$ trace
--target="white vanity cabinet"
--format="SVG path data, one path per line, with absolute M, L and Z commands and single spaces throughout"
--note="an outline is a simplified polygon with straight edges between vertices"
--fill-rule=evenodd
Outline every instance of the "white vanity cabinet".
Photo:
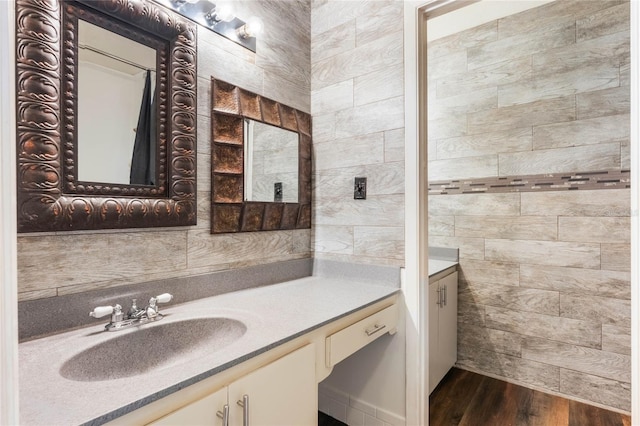
M 212 425 L 226 426 L 223 422 L 222 415 L 225 405 L 228 405 L 228 426 L 247 426 L 317 425 L 317 390 L 315 356 L 316 352 L 314 345 L 309 344 L 232 382 L 227 386 L 197 401 L 191 403 L 149 424 L 155 426 Z M 247 400 L 246 408 L 240 405 L 244 405 Z
M 453 272 L 429 283 L 429 321 L 428 325 L 429 335 L 429 392 L 430 394 L 457 360 L 457 304 L 458 282 L 458 272 Z

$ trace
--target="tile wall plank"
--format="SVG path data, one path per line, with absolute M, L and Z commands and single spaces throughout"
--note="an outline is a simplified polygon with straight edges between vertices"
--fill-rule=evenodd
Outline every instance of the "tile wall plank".
M 356 45 L 355 21 L 350 20 L 327 31 L 317 36 L 312 37 L 311 42 L 311 60 L 314 62 L 329 58 L 338 54 L 354 49 Z
M 532 60 L 533 68 L 536 72 L 546 75 L 580 69 L 588 70 L 591 67 L 597 64 L 609 64 L 615 66 L 619 66 L 623 63 L 627 62 L 630 54 L 630 35 L 628 30 L 573 44 L 534 54 Z
M 585 320 L 598 321 L 604 324 L 626 327 L 630 327 L 631 322 L 630 315 L 631 315 L 630 300 L 603 297 L 587 295 L 574 295 L 560 294 L 560 315 L 564 317 Z
M 620 169 L 620 142 L 611 142 L 595 145 L 541 150 L 525 153 L 505 153 L 499 154 L 499 176 L 521 175 L 554 173 L 565 173 L 573 171 L 579 171 L 583 172 Z
M 492 131 L 507 131 L 511 129 L 547 124 L 570 121 L 575 120 L 576 115 L 575 108 L 575 96 L 568 96 L 555 99 L 544 100 L 540 100 L 526 104 L 515 105 L 509 107 L 497 108 L 468 114 L 468 134 L 473 134 L 484 133 Z
M 545 289 L 558 291 L 564 294 L 582 295 L 586 294 L 623 299 L 631 299 L 630 272 L 618 271 L 598 270 L 578 268 L 532 265 L 520 264 L 520 285 L 524 287 Z
M 435 236 L 454 236 L 455 229 L 454 226 L 454 216 L 434 216 L 430 215 L 428 219 L 428 234 Z
M 558 292 L 524 288 L 493 283 L 484 283 L 477 285 L 468 285 L 465 290 L 461 291 L 458 296 L 459 300 L 463 300 L 469 303 L 474 303 L 487 306 L 487 313 L 490 306 L 525 312 L 532 312 L 549 315 L 553 315 L 557 316 L 559 311 L 559 301 Z M 488 321 L 488 315 L 485 320 Z
M 319 252 L 326 253 L 353 254 L 354 250 L 354 230 L 353 226 L 324 226 L 320 227 L 315 227 L 313 231 L 313 239 L 312 237 L 314 251 Z
M 468 48 L 468 65 L 469 69 L 473 69 L 490 64 L 509 60 L 547 50 L 555 47 L 567 45 L 575 43 L 575 22 L 568 22 L 563 20 L 559 22 L 551 22 L 545 27 L 538 26 L 535 31 L 524 33 L 520 33 L 509 37 L 501 38 L 499 40 L 474 47 Z
M 399 224 L 403 223 L 404 211 L 404 194 L 391 194 L 393 195 L 373 196 L 368 196 L 366 200 L 342 199 L 336 199 L 331 202 L 325 202 L 315 205 L 315 218 L 314 222 L 315 226 L 335 225 L 370 226 L 389 226 L 389 224 Z
M 436 195 L 429 196 L 429 213 L 435 215 L 452 215 L 485 216 L 491 215 L 500 216 L 515 216 L 519 214 L 520 210 L 520 198 L 521 194 L 515 193 L 494 193 L 490 194 L 478 194 Z
M 619 64 L 613 64 L 605 63 L 581 67 L 578 69 L 561 72 L 554 72 L 536 73 L 529 79 L 519 82 L 501 85 L 498 88 L 498 107 L 504 107 L 523 104 L 544 99 L 552 99 L 563 96 L 568 96 L 592 91 L 605 89 L 619 86 Z
M 600 245 L 592 243 L 577 243 L 542 241 L 512 240 L 500 239 L 485 239 L 485 259 L 490 260 L 539 265 L 562 266 L 570 266 L 594 269 L 600 269 Z
M 396 28 L 388 25 L 389 20 L 397 22 L 402 20 L 404 11 L 402 2 L 375 2 L 368 5 L 366 12 L 356 16 L 356 44 L 359 46 L 376 40 Z
M 558 342 L 540 338 L 528 337 L 523 340 L 522 353 L 523 358 L 568 369 L 624 382 L 629 382 L 631 374 L 631 360 L 629 356 Z
M 353 96 L 353 80 L 345 80 L 345 81 L 334 84 L 312 92 L 311 95 L 311 110 L 314 115 L 324 114 L 334 112 L 353 107 L 354 103 Z
M 615 6 L 609 8 L 576 21 L 576 41 L 588 40 L 597 37 L 622 31 L 628 31 L 630 27 L 630 6 L 628 2 Z
M 621 271 L 630 271 L 631 267 L 631 251 L 630 244 L 610 243 L 601 244 L 602 256 L 602 269 Z
M 537 337 L 598 349 L 602 349 L 601 323 L 593 321 L 583 321 L 551 315 L 545 315 L 537 313 L 513 310 L 489 306 L 485 306 L 485 324 L 488 328 L 506 331 L 519 335 Z
M 628 141 L 630 137 L 630 118 L 629 114 L 620 114 L 555 124 L 539 126 L 533 127 L 533 149 L 538 150 L 586 145 L 600 144 L 610 142 L 621 142 Z
M 430 139 L 439 139 L 457 137 L 467 135 L 467 117 L 463 114 L 456 114 L 452 115 L 445 113 L 442 117 L 430 119 L 428 122 L 428 134 Z
M 610 189 L 608 190 L 587 190 L 552 192 L 527 192 L 521 194 L 522 206 L 522 215 L 574 216 L 605 217 L 630 216 L 630 189 Z
M 577 119 L 579 120 L 603 116 L 624 114 L 628 114 L 630 110 L 630 93 L 629 86 L 622 86 L 617 88 L 612 88 L 596 91 L 578 94 L 576 96 L 576 101 Z
M 498 20 L 498 34 L 500 38 L 504 38 L 519 34 L 535 31 L 541 28 L 547 27 L 560 20 L 569 21 L 580 19 L 610 7 L 624 3 L 627 0 L 601 0 L 599 1 L 571 1 L 551 2 L 535 8 L 502 18 Z
M 405 136 L 404 128 L 398 129 L 388 130 L 384 132 L 384 162 L 395 162 L 400 161 L 404 162 L 405 158 L 405 145 L 404 134 Z
M 484 239 L 482 238 L 445 237 L 437 236 L 429 236 L 429 246 L 452 248 L 459 248 L 459 255 L 460 259 L 473 259 L 484 260 Z
M 404 227 L 396 227 L 382 226 L 378 227 L 370 226 L 354 226 L 354 254 L 364 256 L 384 258 L 390 258 L 404 260 Z
M 506 216 L 455 216 L 455 235 L 463 237 L 477 237 L 510 239 L 527 240 L 556 240 L 558 235 L 556 218 L 552 217 L 536 216 L 516 216 L 512 217 Z
M 359 76 L 365 68 L 368 72 L 378 71 L 402 63 L 403 59 L 403 41 L 402 32 L 400 31 L 385 36 L 372 42 L 361 45 L 355 48 L 315 62 L 311 65 L 311 90 L 317 90 L 327 86 Z
M 217 235 L 213 239 L 208 230 L 189 230 L 188 235 L 187 260 L 189 268 L 195 268 L 222 263 L 229 263 L 238 262 L 248 259 L 256 260 L 277 257 L 283 260 L 292 256 L 292 231 L 253 232 Z
M 372 133 L 382 131 L 396 129 L 404 127 L 404 97 L 401 96 L 364 105 L 357 108 L 343 111 L 336 116 L 336 127 L 335 134 L 337 138 L 341 138 Z
M 457 76 L 466 74 L 467 68 L 467 53 L 466 49 L 460 49 L 462 50 L 452 51 L 446 55 L 429 58 L 427 65 L 427 75 L 429 80 L 436 81 L 441 78 L 449 79 L 452 75 Z
M 450 118 L 469 113 L 493 108 L 497 108 L 497 86 L 458 95 L 442 98 L 437 98 L 436 93 L 435 84 L 430 84 L 427 90 L 428 102 L 427 114 L 430 121 Z M 428 137 L 433 139 L 433 135 L 429 134 Z
M 498 30 L 497 21 L 491 21 L 484 24 L 453 34 L 449 36 L 434 40 L 428 43 L 427 52 L 428 58 L 431 59 L 447 55 L 458 50 L 465 49 L 497 40 Z
M 375 164 L 384 162 L 384 136 L 382 132 L 376 132 L 367 134 L 348 137 L 328 142 L 318 142 L 313 144 L 313 157 L 315 160 L 314 169 L 317 171 L 330 170 L 344 167 L 359 166 L 367 164 Z
M 570 369 L 560 368 L 560 392 L 571 395 L 611 407 L 626 411 L 630 411 L 631 391 L 630 383 L 621 381 L 604 378 L 599 374 L 594 375 L 581 373 Z
M 514 286 L 519 286 L 519 271 L 518 264 L 512 263 L 506 263 L 482 260 L 463 259 L 460 261 L 459 280 L 461 284 L 474 285 L 479 285 L 483 283 L 499 283 L 503 285 Z
M 519 357 L 521 350 L 521 342 L 522 338 L 519 334 L 506 331 L 483 327 L 466 323 L 460 323 L 458 326 L 459 344 L 468 347 L 476 347 L 483 350 L 510 355 Z
M 443 159 L 460 158 L 481 156 L 495 154 L 502 152 L 510 152 L 531 151 L 533 146 L 532 143 L 532 127 L 526 127 L 502 132 L 491 132 L 460 137 L 436 140 L 430 141 L 430 145 L 432 144 L 437 147 L 437 159 Z
M 353 91 L 354 104 L 359 106 L 404 95 L 404 83 L 403 85 L 404 68 L 403 64 L 400 64 L 378 71 L 355 77 Z
M 630 217 L 558 217 L 558 232 L 559 240 L 566 241 L 590 242 L 609 243 L 630 243 L 631 234 L 630 236 L 631 222 Z
M 532 67 L 531 56 L 524 56 L 511 60 L 494 63 L 466 71 L 466 67 L 462 67 L 456 63 L 451 64 L 449 63 L 441 64 L 437 62 L 434 64 L 429 64 L 429 69 L 428 73 L 429 77 L 436 80 L 436 98 L 439 99 L 463 94 L 526 80 L 532 77 Z M 438 70 L 442 65 L 444 69 L 441 71 L 442 77 Z M 455 72 L 461 68 L 464 72 Z M 442 58 L 436 61 L 444 61 Z
M 463 179 L 487 177 L 496 176 L 498 172 L 498 155 L 482 155 L 482 156 L 458 158 L 454 159 L 434 160 L 429 162 L 428 170 L 429 180 L 440 180 Z
M 613 352 L 631 356 L 632 354 L 631 329 L 630 327 L 621 327 L 604 324 L 602 326 L 602 349 L 609 352 Z
M 478 305 L 474 303 L 468 303 L 463 300 L 459 300 L 458 307 L 458 324 L 462 323 L 467 324 L 471 324 L 483 327 L 485 326 L 485 305 Z

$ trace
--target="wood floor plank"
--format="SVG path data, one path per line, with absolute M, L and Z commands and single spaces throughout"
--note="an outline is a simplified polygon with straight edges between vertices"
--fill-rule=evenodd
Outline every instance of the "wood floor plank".
M 630 416 L 527 388 L 453 367 L 430 396 L 430 424 L 436 426 L 559 426 L 631 426 Z
M 541 392 L 537 392 L 533 391 L 533 395 L 531 407 L 527 421 L 522 425 L 533 426 L 564 426 L 568 425 L 569 419 L 569 400 L 551 395 Z
M 430 400 L 430 424 L 435 425 L 458 425 L 468 406 L 475 394 L 479 386 L 484 377 L 480 375 L 456 368 L 451 370 L 431 395 Z

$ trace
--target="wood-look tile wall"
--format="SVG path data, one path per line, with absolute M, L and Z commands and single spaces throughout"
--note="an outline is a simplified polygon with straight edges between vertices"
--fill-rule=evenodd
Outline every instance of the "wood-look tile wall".
M 57 233 L 18 236 L 19 296 L 21 300 L 42 298 L 156 279 L 197 275 L 215 271 L 285 260 L 310 257 L 311 249 L 310 230 L 299 230 L 217 235 L 210 234 L 211 75 L 306 112 L 310 112 L 310 2 L 306 0 L 252 0 L 233 3 L 239 16 L 258 16 L 264 21 L 265 31 L 259 38 L 256 54 L 202 27 L 198 27 L 198 124 L 197 152 L 198 225 L 193 227 L 148 230 Z
M 458 362 L 461 366 L 623 410 L 630 410 L 630 190 L 623 187 L 605 187 L 598 189 L 441 195 L 430 195 L 430 246 L 460 247 L 461 280 L 459 298 Z M 560 0 L 435 41 L 429 47 L 430 180 L 442 180 L 629 169 L 629 2 Z
M 400 265 L 404 264 L 404 152 L 403 3 L 391 0 L 361 1 L 312 0 L 311 73 L 311 108 L 313 120 L 314 166 L 313 248 L 315 257 L 362 263 Z M 367 200 L 352 199 L 355 176 L 368 177 Z

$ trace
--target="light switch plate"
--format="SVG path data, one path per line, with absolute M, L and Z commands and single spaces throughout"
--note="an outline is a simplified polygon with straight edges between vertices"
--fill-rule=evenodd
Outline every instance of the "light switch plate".
M 365 177 L 355 177 L 354 184 L 354 199 L 362 199 L 362 200 L 366 199 L 366 194 L 367 178 Z

